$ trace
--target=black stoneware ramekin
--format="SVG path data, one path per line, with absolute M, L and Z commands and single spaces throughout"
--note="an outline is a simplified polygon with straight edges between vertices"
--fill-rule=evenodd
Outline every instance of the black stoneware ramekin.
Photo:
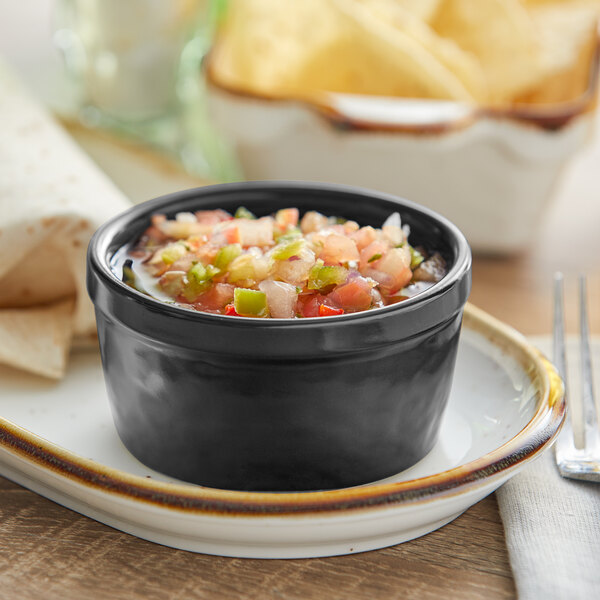
M 467 241 L 455 226 L 430 210 L 389 195 L 344 186 L 291 182 L 249 182 L 211 186 L 179 192 L 138 205 L 107 222 L 95 234 L 88 249 L 88 290 L 95 307 L 105 379 L 116 427 L 126 447 L 144 464 L 168 475 L 206 486 L 238 490 L 275 491 L 331 489 L 362 484 L 390 476 L 410 466 L 426 455 L 435 443 L 452 380 L 463 309 L 470 290 L 471 256 Z M 122 282 L 122 255 L 149 225 L 151 214 L 221 208 L 231 211 L 241 205 L 262 216 L 284 207 L 314 210 L 378 227 L 395 210 L 411 228 L 411 243 L 442 252 L 450 270 L 442 280 L 418 296 L 384 308 L 340 316 L 297 319 L 259 319 L 208 314 L 170 305 L 138 292 Z

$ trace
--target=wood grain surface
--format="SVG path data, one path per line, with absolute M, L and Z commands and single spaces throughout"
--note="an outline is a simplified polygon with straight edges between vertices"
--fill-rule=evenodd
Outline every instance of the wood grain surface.
M 190 553 L 159 546 L 112 529 L 55 504 L 0 477 L 0 598 L 78 600 L 88 598 L 166 600 L 192 598 L 306 599 L 311 598 L 432 598 L 493 599 L 516 597 L 495 496 L 489 496 L 447 526 L 420 539 L 386 549 L 351 556 L 301 560 L 257 560 L 222 558 Z M 592 326 L 595 333 L 600 333 L 600 203 L 597 168 L 600 164 L 600 144 L 596 144 L 581 157 L 567 175 L 556 201 L 550 208 L 527 251 L 508 258 L 480 257 L 474 258 L 472 302 L 527 334 L 550 333 L 552 274 L 557 267 L 567 274 L 568 330 L 575 331 L 575 275 L 584 270 L 590 277 L 590 298 L 593 309 Z M 94 150 L 97 159 L 101 158 L 102 150 L 95 141 Z
M 160 546 L 127 535 L 63 508 L 0 477 L 0 598 L 61 600 L 142 598 L 150 600 L 237 598 L 259 599 L 268 598 L 304 599 L 309 598 L 465 598 L 512 598 L 514 593 L 495 496 L 488 497 L 448 526 L 417 540 L 379 551 L 339 557 L 282 561 L 221 558 L 191 553 Z

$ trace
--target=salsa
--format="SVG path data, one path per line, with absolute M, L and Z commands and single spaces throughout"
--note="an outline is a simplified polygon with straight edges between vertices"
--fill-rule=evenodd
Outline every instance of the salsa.
M 149 227 L 130 251 L 123 267 L 123 280 L 129 285 L 158 299 L 198 311 L 232 316 L 284 318 L 328 317 L 373 309 L 399 302 L 426 289 L 442 278 L 447 272 L 445 261 L 439 253 L 409 244 L 410 227 L 402 225 L 399 213 L 394 213 L 378 228 L 360 225 L 354 221 L 324 215 L 315 211 L 308 211 L 301 218 L 298 208 L 284 208 L 269 216 L 259 218 L 242 206 L 233 215 L 221 209 L 178 213 L 173 220 L 159 213 L 153 216 Z

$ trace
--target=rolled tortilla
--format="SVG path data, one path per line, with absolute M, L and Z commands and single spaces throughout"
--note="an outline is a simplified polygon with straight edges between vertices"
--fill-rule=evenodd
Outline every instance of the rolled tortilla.
M 59 379 L 64 374 L 66 358 L 73 336 L 88 337 L 95 332 L 94 312 L 85 289 L 86 252 L 89 239 L 97 227 L 110 217 L 130 206 L 129 201 L 53 120 L 28 94 L 0 59 L 0 362 Z

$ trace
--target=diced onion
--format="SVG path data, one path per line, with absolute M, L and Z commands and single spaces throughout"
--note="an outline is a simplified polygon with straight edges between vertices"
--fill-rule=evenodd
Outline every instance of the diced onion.
M 400 214 L 397 212 L 393 212 L 385 221 L 382 226 L 383 227 L 389 226 L 402 227 Z

